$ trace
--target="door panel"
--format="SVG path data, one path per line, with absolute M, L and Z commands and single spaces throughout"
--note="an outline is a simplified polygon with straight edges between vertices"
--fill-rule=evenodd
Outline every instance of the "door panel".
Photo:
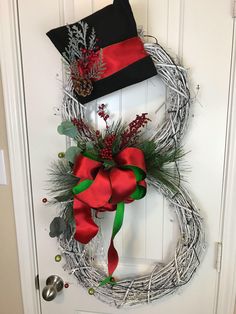
M 177 55 L 189 72 L 193 94 L 196 99 L 185 140 L 185 150 L 190 152 L 185 158 L 192 172 L 186 172 L 187 186 L 197 204 L 201 209 L 206 222 L 208 245 L 205 258 L 197 274 L 189 285 L 181 289 L 178 294 L 164 299 L 148 307 L 149 313 L 213 314 L 216 298 L 218 274 L 214 267 L 215 255 L 215 244 L 219 239 L 219 228 L 221 221 L 221 196 L 229 78 L 232 31 L 232 20 L 230 14 L 231 1 L 214 1 L 214 11 L 211 0 L 186 1 L 182 0 L 131 0 L 138 27 L 145 29 L 147 33 L 157 37 L 158 41 L 173 55 Z M 63 261 L 57 264 L 53 257 L 59 253 L 55 239 L 49 238 L 49 223 L 56 215 L 58 210 L 43 204 L 41 200 L 50 197 L 47 193 L 48 168 L 53 160 L 57 159 L 57 154 L 65 149 L 65 140 L 55 132 L 61 118 L 57 110 L 60 106 L 62 95 L 62 67 L 59 54 L 44 34 L 50 29 L 66 23 L 71 23 L 113 2 L 106 0 L 56 0 L 46 1 L 18 0 L 19 6 L 20 27 L 24 75 L 32 185 L 40 283 L 40 289 L 44 287 L 46 279 L 50 274 L 58 274 L 71 286 L 52 302 L 42 301 L 42 314 L 87 313 L 117 313 L 124 314 L 126 310 L 118 310 L 108 307 L 92 297 L 78 285 L 74 278 L 63 269 Z M 116 240 L 116 246 L 122 258 L 118 275 L 134 272 L 143 272 L 150 268 L 154 261 L 166 262 L 173 254 L 179 231 L 176 219 L 166 200 L 150 188 L 145 199 L 127 206 L 124 225 Z M 157 76 L 146 81 L 124 89 L 102 98 L 87 105 L 87 114 L 96 126 L 103 126 L 102 121 L 96 118 L 96 104 L 107 103 L 114 119 L 122 118 L 129 119 L 142 112 L 150 112 L 153 123 L 161 121 L 165 112 L 164 102 L 166 95 L 165 87 Z M 113 218 L 113 214 L 104 214 L 102 221 L 103 227 L 104 248 L 108 246 Z M 144 314 L 148 310 L 145 306 L 133 310 L 137 314 Z M 200 85 L 200 90 L 195 89 Z

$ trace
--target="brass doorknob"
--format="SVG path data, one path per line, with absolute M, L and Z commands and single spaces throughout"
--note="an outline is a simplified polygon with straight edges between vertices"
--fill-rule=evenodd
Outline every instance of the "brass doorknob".
M 48 277 L 46 281 L 46 285 L 43 290 L 42 293 L 43 299 L 46 301 L 51 301 L 57 297 L 58 292 L 62 291 L 64 284 L 63 280 L 58 276 L 57 275 L 53 275 L 49 277 Z

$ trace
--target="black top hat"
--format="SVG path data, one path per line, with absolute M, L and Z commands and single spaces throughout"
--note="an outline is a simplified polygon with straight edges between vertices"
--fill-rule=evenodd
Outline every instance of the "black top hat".
M 114 0 L 113 4 L 109 5 L 80 21 L 70 25 L 64 26 L 51 30 L 47 34 L 48 36 L 59 51 L 69 64 L 76 97 L 80 103 L 86 103 L 105 95 L 125 87 L 142 81 L 157 74 L 156 70 L 151 58 L 145 51 L 142 41 L 138 36 L 136 23 L 128 0 Z

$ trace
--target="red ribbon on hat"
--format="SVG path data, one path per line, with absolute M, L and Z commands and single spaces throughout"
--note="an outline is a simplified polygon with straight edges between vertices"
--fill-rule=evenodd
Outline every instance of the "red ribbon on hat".
M 146 195 L 146 183 L 144 180 L 146 176 L 146 171 L 144 155 L 141 149 L 129 147 L 123 150 L 113 158 L 114 166 L 107 169 L 104 165 L 104 161 L 95 160 L 88 154 L 81 154 L 77 157 L 74 168 L 73 174 L 80 179 L 79 184 L 73 188 L 74 198 L 73 209 L 76 228 L 75 233 L 75 239 L 84 244 L 89 243 L 96 235 L 99 229 L 92 217 L 91 209 L 95 209 L 97 212 L 112 211 L 116 211 L 116 213 L 111 241 L 108 253 L 108 270 L 111 280 L 111 277 L 118 264 L 118 255 L 113 242 L 115 236 L 119 231 L 122 225 L 124 212 L 124 204 L 140 199 Z M 106 283 L 108 282 L 106 278 Z
M 140 37 L 135 37 L 110 45 L 103 48 L 102 47 L 103 61 L 106 66 L 105 71 L 101 75 L 98 80 L 103 79 L 112 75 L 118 72 L 132 64 L 148 56 L 148 54 L 145 50 L 144 45 Z

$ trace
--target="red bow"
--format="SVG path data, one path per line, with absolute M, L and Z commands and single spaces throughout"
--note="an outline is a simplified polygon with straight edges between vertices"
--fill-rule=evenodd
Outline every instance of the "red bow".
M 87 244 L 97 233 L 99 229 L 92 218 L 91 212 L 91 208 L 99 212 L 108 211 L 113 211 L 117 209 L 117 204 L 122 203 L 120 202 L 129 203 L 139 198 L 135 198 L 135 192 L 137 195 L 137 188 L 141 188 L 146 191 L 146 184 L 144 180 L 146 173 L 145 161 L 143 152 L 139 148 L 128 147 L 122 151 L 113 158 L 114 166 L 108 169 L 105 168 L 103 162 L 92 159 L 84 154 L 81 154 L 77 157 L 73 171 L 74 175 L 80 179 L 79 183 L 73 190 L 75 195 L 73 208 L 76 227 L 75 235 L 75 239 L 82 243 Z M 110 266 L 109 272 L 111 275 L 116 267 L 116 265 Z M 142 192 L 142 198 L 144 195 Z

